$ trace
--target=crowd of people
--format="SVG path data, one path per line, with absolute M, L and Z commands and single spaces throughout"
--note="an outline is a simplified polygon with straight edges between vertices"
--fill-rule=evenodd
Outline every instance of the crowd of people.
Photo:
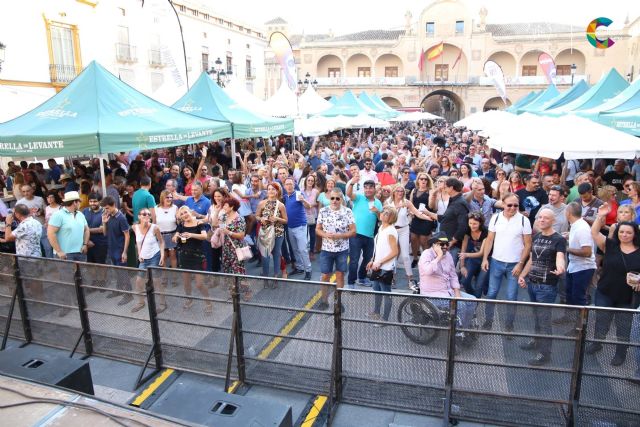
M 530 300 L 536 302 L 627 308 L 638 308 L 640 287 L 635 275 L 640 271 L 640 160 L 559 160 L 493 151 L 478 134 L 441 122 L 396 125 L 380 134 L 360 131 L 306 139 L 285 137 L 244 142 L 236 147 L 234 159 L 229 143 L 214 142 L 132 154 L 122 153 L 105 162 L 103 179 L 97 160 L 42 164 L 12 163 L 0 176 L 0 186 L 12 191 L 18 203 L 7 216 L 3 250 L 27 255 L 140 267 L 181 268 L 185 293 L 191 295 L 192 281 L 205 298 L 209 288 L 191 270 L 246 275 L 246 263 L 261 265 L 263 277 L 311 279 L 316 258 L 322 282 L 334 281 L 338 287 L 367 286 L 378 292 L 370 318 L 388 321 L 392 304 L 387 294 L 403 280 L 411 288 L 431 297 L 462 297 L 460 322 L 467 327 L 473 318 L 479 298 L 517 300 L 520 288 L 526 289 Z M 632 330 L 631 317 L 597 313 L 597 337 L 605 337 L 614 318 L 619 341 L 629 341 Z M 570 324 L 569 335 L 576 333 L 578 319 L 568 316 L 552 319 L 550 310 L 535 310 L 535 331 L 549 335 L 553 324 Z M 551 361 L 551 341 L 540 339 L 522 344 L 523 348 L 534 352 L 529 364 L 542 365 Z M 513 332 L 517 306 L 510 304 L 500 318 L 504 332 Z M 483 329 L 494 329 L 495 304 L 485 304 Z M 620 343 L 610 364 L 624 364 L 628 347 Z M 329 308 L 328 289 L 324 289 L 318 308 Z M 117 304 L 127 305 L 134 299 L 126 293 Z M 136 300 L 131 312 L 144 308 L 144 300 Z M 596 353 L 603 347 L 595 342 L 586 353 Z M 461 336 L 462 345 L 471 345 L 472 336 Z M 94 285 L 103 286 L 104 279 L 96 276 Z M 190 309 L 194 301 L 187 299 L 183 309 Z M 166 309 L 166 301 L 160 301 L 159 310 Z M 252 298 L 245 286 L 243 297 Z M 121 289 L 131 289 L 124 280 Z

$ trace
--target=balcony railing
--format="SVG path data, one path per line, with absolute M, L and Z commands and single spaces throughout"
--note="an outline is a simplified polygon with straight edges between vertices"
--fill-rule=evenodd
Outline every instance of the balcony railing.
M 116 46 L 116 55 L 117 61 L 121 62 L 130 63 L 137 62 L 136 46 L 131 45 L 127 44 L 117 43 Z
M 505 76 L 505 81 L 506 85 L 544 85 L 548 84 L 546 76 L 517 76 L 513 77 L 509 76 Z M 556 85 L 571 84 L 571 75 L 563 75 L 554 77 L 554 82 Z M 493 80 L 484 76 L 479 76 L 476 84 L 481 85 L 486 85 L 490 86 L 493 85 Z M 588 81 L 588 75 L 574 75 L 573 82 L 576 83 L 582 80 Z
M 50 79 L 52 83 L 60 83 L 65 84 L 69 83 L 81 72 L 81 68 L 71 65 L 53 64 L 49 64 Z
M 318 86 L 361 86 L 366 85 L 389 86 L 401 86 L 407 84 L 406 77 L 329 77 L 327 78 L 317 78 Z
M 246 70 L 245 79 L 248 80 L 254 80 L 256 77 L 256 68 L 254 67 L 250 68 L 247 68 Z
M 151 67 L 155 67 L 159 68 L 164 66 L 165 64 L 163 60 L 161 51 L 159 50 L 149 50 L 148 54 L 149 60 L 149 64 Z

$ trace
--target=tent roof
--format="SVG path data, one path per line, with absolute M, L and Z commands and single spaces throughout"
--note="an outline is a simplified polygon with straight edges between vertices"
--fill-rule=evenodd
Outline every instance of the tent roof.
M 289 88 L 286 78 L 282 78 L 280 86 L 276 93 L 264 102 L 265 107 L 270 113 L 270 115 L 280 117 L 294 117 L 298 115 L 297 95 Z
M 325 117 L 334 117 L 339 115 L 348 116 L 357 116 L 361 114 L 375 115 L 375 111 L 368 107 L 358 100 L 352 92 L 349 90 L 344 93 L 344 95 L 329 109 L 319 114 Z
M 609 127 L 635 136 L 640 138 L 640 108 L 635 108 L 637 109 L 613 113 L 604 112 L 598 115 L 595 121 Z
M 376 94 L 372 94 L 371 99 L 381 106 L 383 110 L 387 110 L 396 113 L 398 113 L 398 111 L 391 107 L 383 100 Z
M 10 121 L 0 125 L 0 156 L 16 157 L 27 156 L 61 156 L 81 154 L 85 155 L 113 153 L 135 149 L 148 149 L 193 143 L 230 137 L 232 128 L 229 124 L 200 118 L 175 110 L 142 94 L 118 79 L 94 61 L 63 90 L 30 112 Z
M 265 106 L 265 102 L 255 96 L 247 90 L 243 83 L 235 78 L 225 85 L 224 89 L 225 93 L 231 97 L 235 101 L 244 108 L 255 114 L 267 116 L 272 116 Z
M 616 96 L 630 85 L 613 67 L 600 81 L 589 89 L 583 95 L 571 102 L 559 107 L 541 112 L 545 115 L 558 116 L 579 110 L 584 110 L 597 107 L 608 100 Z
M 521 98 L 515 103 L 513 104 L 509 107 L 505 109 L 505 111 L 515 113 L 517 109 L 526 105 L 536 99 L 542 92 L 539 92 L 533 91 Z
M 388 119 L 399 116 L 399 113 L 395 111 L 391 111 L 388 109 L 381 106 L 366 93 L 367 92 L 362 91 L 358 97 L 361 102 L 370 108 L 374 110 L 379 112 L 379 114 L 376 114 L 377 117 L 385 119 Z
M 560 94 L 555 85 L 551 84 L 540 94 L 537 98 L 526 105 L 517 108 L 517 113 L 530 112 L 537 109 L 546 103 L 558 97 Z
M 332 103 L 326 100 L 319 95 L 314 88 L 313 85 L 308 85 L 308 86 L 304 93 L 300 96 L 298 101 L 300 113 L 302 116 L 318 114 L 332 107 L 333 105 Z
M 549 109 L 556 108 L 564 105 L 576 99 L 589 90 L 589 86 L 584 80 L 580 80 L 580 81 L 568 90 L 555 98 L 551 100 L 544 103 L 534 110 L 530 110 L 531 112 L 536 113 Z
M 636 81 L 615 97 L 610 99 L 604 103 L 592 109 L 580 111 L 576 113 L 581 116 L 593 119 L 600 113 L 621 113 L 640 108 L 640 79 L 636 80 Z
M 293 131 L 293 121 L 289 119 L 277 119 L 256 114 L 242 107 L 228 95 L 204 71 L 188 92 L 173 105 L 174 108 L 199 117 L 215 120 L 230 122 L 232 126 L 232 137 L 237 138 L 248 138 L 277 135 L 284 133 L 289 133 Z

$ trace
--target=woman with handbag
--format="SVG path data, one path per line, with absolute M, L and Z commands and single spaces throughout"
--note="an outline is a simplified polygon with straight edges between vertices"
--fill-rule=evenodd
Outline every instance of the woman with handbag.
M 138 215 L 138 222 L 132 226 L 136 238 L 136 242 L 139 264 L 138 268 L 144 270 L 150 267 L 163 267 L 165 262 L 164 247 L 164 240 L 158 225 L 151 223 L 151 211 L 147 208 L 143 208 Z M 136 276 L 135 289 L 137 293 L 138 303 L 132 308 L 131 312 L 134 313 L 145 307 L 144 283 L 146 278 L 146 272 L 142 271 Z M 166 300 L 164 293 L 164 286 L 161 286 L 158 298 L 159 303 L 156 312 L 160 313 L 165 311 L 167 307 Z
M 224 202 L 229 196 L 229 194 L 225 188 L 216 188 L 212 194 L 212 204 L 208 213 L 207 222 L 212 225 L 212 230 L 215 234 L 220 215 L 223 213 L 223 206 Z M 220 245 L 214 245 L 212 240 L 212 272 L 221 272 L 222 246 Z M 213 225 L 213 218 L 216 218 L 218 221 L 214 227 Z
M 374 304 L 374 311 L 368 316 L 374 320 L 382 320 L 387 321 L 390 314 L 392 302 L 389 296 L 384 296 L 384 310 L 381 318 L 380 312 L 382 299 L 382 292 L 390 293 L 395 269 L 395 262 L 398 256 L 399 251 L 398 246 L 398 233 L 394 225 L 397 219 L 397 212 L 395 208 L 390 206 L 385 206 L 380 216 L 381 224 L 376 235 L 374 243 L 374 251 L 372 259 L 367 266 L 370 280 L 373 282 L 372 289 L 376 292 Z M 381 323 L 374 326 L 383 326 Z
M 178 210 L 177 216 L 179 221 L 176 232 L 173 237 L 173 241 L 177 243 L 179 264 L 180 269 L 199 271 L 203 271 L 204 254 L 202 250 L 202 241 L 208 237 L 203 225 L 198 222 L 190 209 L 186 206 L 182 206 Z M 208 289 L 203 283 L 204 279 L 203 275 L 183 272 L 183 279 L 184 287 L 187 297 L 190 297 L 192 289 L 191 285 L 192 275 L 194 275 L 196 286 L 204 298 L 209 298 Z M 213 310 L 213 306 L 211 301 L 205 301 L 205 313 L 210 314 Z M 191 308 L 193 304 L 193 299 L 187 298 L 184 304 L 183 308 L 187 310 Z
M 265 277 L 277 277 L 277 274 L 280 269 L 280 262 L 282 245 L 284 238 L 284 225 L 288 222 L 285 205 L 280 201 L 282 196 L 280 187 L 278 183 L 272 182 L 267 185 L 267 199 L 263 200 L 258 206 L 256 213 L 256 217 L 260 224 L 260 230 L 258 233 L 258 246 L 263 257 L 262 266 L 262 275 Z M 271 262 L 273 265 L 273 276 L 270 276 L 269 272 Z

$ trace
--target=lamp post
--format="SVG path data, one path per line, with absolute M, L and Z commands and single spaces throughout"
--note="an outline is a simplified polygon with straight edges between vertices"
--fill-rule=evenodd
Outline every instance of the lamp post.
M 577 67 L 575 63 L 572 63 L 570 68 L 571 70 L 571 86 L 575 85 L 574 84 L 574 78 L 576 73 Z
M 632 75 L 629 71 L 626 76 L 629 83 L 631 83 L 632 77 Z
M 302 94 L 309 86 L 310 84 L 314 89 L 316 88 L 318 83 L 316 79 L 311 80 L 311 76 L 309 72 L 305 73 L 305 78 L 304 83 L 300 78 L 297 83 L 298 89 L 296 96 L 297 94 L 297 108 L 298 116 L 300 115 L 299 108 L 299 98 Z
M 2 63 L 4 62 L 5 58 L 5 53 L 6 45 L 4 45 L 1 41 L 0 43 L 0 73 L 2 70 Z
M 225 70 L 222 66 L 222 62 L 219 57 L 214 62 L 215 66 L 211 67 L 207 72 L 208 74 L 213 76 L 216 78 L 217 84 L 221 87 L 225 87 L 225 85 L 229 80 L 232 74 L 232 69 Z

